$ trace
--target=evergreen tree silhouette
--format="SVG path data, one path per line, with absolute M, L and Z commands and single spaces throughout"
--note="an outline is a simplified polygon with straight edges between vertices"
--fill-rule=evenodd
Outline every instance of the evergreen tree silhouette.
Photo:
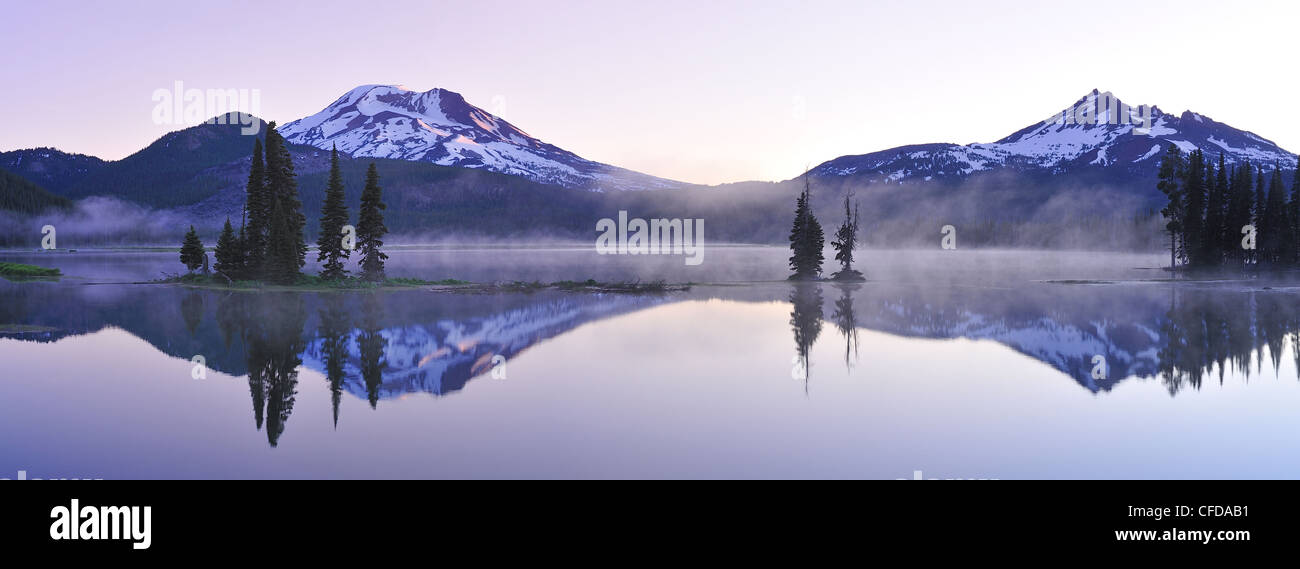
M 357 234 L 357 243 L 361 256 L 360 264 L 363 278 L 370 281 L 382 281 L 385 277 L 385 261 L 388 257 L 382 250 L 384 236 L 387 232 L 383 212 L 386 208 L 379 183 L 379 178 L 375 164 L 371 163 L 367 169 L 365 185 L 361 197 Z
M 835 235 L 832 245 L 836 252 L 835 259 L 841 264 L 841 270 L 835 273 L 831 278 L 842 281 L 859 281 L 864 280 L 861 272 L 852 268 L 855 250 L 859 240 L 858 235 L 860 230 L 859 211 L 856 203 L 851 204 L 854 193 L 850 190 L 845 193 L 843 204 L 844 208 L 844 220 Z
M 1204 173 L 1205 169 L 1203 153 L 1198 149 L 1190 154 L 1185 174 L 1184 186 L 1186 195 L 1186 206 L 1184 226 L 1184 245 L 1187 251 L 1188 264 L 1192 266 L 1203 266 L 1206 261 L 1206 227 L 1205 222 L 1206 194 Z
M 217 272 L 232 279 L 240 278 L 242 274 L 243 256 L 238 239 L 229 220 L 227 217 L 222 231 L 218 239 L 214 253 L 215 259 L 214 267 Z
M 245 207 L 246 224 L 243 229 L 244 266 L 248 277 L 259 279 L 265 278 L 266 251 L 271 212 L 271 199 L 267 185 L 266 170 L 263 155 L 263 146 L 260 139 L 256 139 L 246 188 Z
M 180 252 L 180 260 L 190 272 L 193 272 L 201 267 L 207 266 L 207 255 L 205 249 L 192 224 L 185 236 Z
M 823 261 L 824 235 L 821 227 L 812 210 L 809 173 L 805 173 L 805 186 L 797 199 L 794 220 L 789 238 L 792 254 L 788 261 L 793 273 L 789 279 L 796 280 L 814 280 L 820 277 Z
M 1226 223 L 1224 248 L 1228 259 L 1239 268 L 1249 262 L 1249 251 L 1243 248 L 1241 241 L 1244 237 L 1243 229 L 1252 223 L 1251 214 L 1251 205 L 1254 201 L 1251 183 L 1251 169 L 1249 163 L 1247 162 L 1233 168 L 1230 175 L 1227 219 Z
M 336 146 L 331 153 L 331 165 L 320 223 L 320 233 L 317 242 L 319 252 L 317 260 L 323 263 L 320 277 L 329 280 L 343 279 L 346 275 L 344 264 L 351 252 L 343 247 L 343 228 L 348 222 L 348 213 L 344 193 L 344 186 L 340 169 L 338 152 Z
M 292 158 L 283 139 L 272 122 L 268 126 L 266 134 L 266 170 L 267 190 L 271 203 L 264 277 L 274 282 L 287 284 L 295 282 L 301 276 L 301 269 L 305 263 L 306 245 L 304 234 L 305 218 L 302 213 Z
M 1179 245 L 1179 241 L 1184 238 L 1183 231 L 1187 206 L 1184 190 L 1184 165 L 1180 149 L 1177 145 L 1171 143 L 1166 150 L 1159 167 L 1157 188 L 1165 195 L 1168 204 L 1160 211 L 1167 221 L 1166 228 L 1170 237 L 1170 267 L 1176 267 L 1178 259 L 1185 259 L 1185 249 Z

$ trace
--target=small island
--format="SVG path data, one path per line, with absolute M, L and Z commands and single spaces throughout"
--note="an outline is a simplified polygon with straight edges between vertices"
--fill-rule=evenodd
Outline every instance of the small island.
M 337 149 L 332 150 L 330 172 L 322 206 L 316 250 L 322 269 L 319 275 L 303 274 L 308 248 L 305 236 L 306 222 L 301 207 L 292 159 L 274 123 L 269 123 L 265 138 L 254 142 L 243 217 L 238 232 L 227 218 L 214 251 L 215 263 L 210 266 L 208 251 L 192 225 L 186 234 L 178 256 L 188 273 L 167 275 L 148 284 L 175 284 L 189 287 L 253 291 L 336 291 L 425 288 L 437 292 L 476 293 L 557 291 L 598 293 L 655 294 L 689 290 L 690 284 L 670 284 L 663 282 L 601 282 L 591 279 L 584 281 L 481 283 L 449 278 L 440 280 L 388 277 L 385 273 L 384 237 L 387 233 L 383 213 L 386 208 L 375 164 L 369 166 L 360 200 L 357 225 L 350 225 Z M 360 255 L 360 272 L 351 275 L 344 265 L 355 251 Z
M 822 228 L 811 208 L 811 187 L 807 173 L 804 177 L 804 188 L 797 199 L 793 223 L 789 239 L 791 252 L 789 264 L 793 272 L 787 279 L 791 281 L 813 282 L 825 280 L 821 276 L 824 259 L 825 238 Z M 843 196 L 844 219 L 831 244 L 836 251 L 835 260 L 840 263 L 841 270 L 832 274 L 829 280 L 842 283 L 858 283 L 866 281 L 863 273 L 853 268 L 854 252 L 859 242 L 860 220 L 858 205 L 854 199 L 854 192 L 850 189 Z
M 217 274 L 190 273 L 181 275 L 170 275 L 146 284 L 173 284 L 193 288 L 245 291 L 319 292 L 342 291 L 358 291 L 388 289 L 426 289 L 436 292 L 477 294 L 498 293 L 530 293 L 548 290 L 571 292 L 648 294 L 690 291 L 692 284 L 673 284 L 662 281 L 642 282 L 603 282 L 590 279 L 583 281 L 558 281 L 549 283 L 518 281 L 498 283 L 479 283 L 451 278 L 438 280 L 394 277 L 376 281 L 353 277 L 338 279 L 327 279 L 314 275 L 302 275 L 294 283 L 272 283 L 254 280 L 228 280 Z
M 192 225 L 186 234 L 180 250 L 180 260 L 188 270 L 188 274 L 169 276 L 154 282 L 192 286 L 260 290 L 344 290 L 469 284 L 458 280 L 429 281 L 386 277 L 384 264 L 388 257 L 382 249 L 387 231 L 382 213 L 386 209 L 375 163 L 369 165 L 360 199 L 358 225 L 350 225 L 337 149 L 332 150 L 330 172 L 323 202 L 317 242 L 317 260 L 323 264 L 319 276 L 302 273 L 307 257 L 306 222 L 292 158 L 284 140 L 273 122 L 268 124 L 264 144 L 260 137 L 254 141 L 242 218 L 237 232 L 227 218 L 214 250 L 215 263 L 210 266 L 207 249 Z M 360 274 L 351 275 L 344 265 L 354 251 L 359 254 Z

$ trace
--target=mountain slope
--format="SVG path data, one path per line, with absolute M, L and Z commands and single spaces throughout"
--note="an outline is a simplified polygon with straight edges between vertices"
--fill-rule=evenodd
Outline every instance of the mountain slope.
M 207 169 L 248 158 L 252 151 L 254 137 L 242 133 L 243 126 L 227 117 L 224 123 L 206 123 L 166 134 L 145 148 L 120 160 L 106 163 L 61 191 L 66 198 L 77 199 L 97 195 L 111 196 L 156 208 L 171 208 L 193 204 L 207 198 L 222 188 L 226 182 L 204 174 Z M 264 131 L 265 123 L 260 123 L 259 133 Z
M 39 213 L 54 208 L 66 208 L 71 206 L 71 201 L 56 195 L 20 176 L 0 167 L 0 210 L 13 211 L 25 214 Z
M 632 190 L 677 187 L 683 184 L 587 160 L 533 137 L 506 121 L 468 103 L 460 94 L 442 88 L 420 93 L 399 86 L 365 85 L 353 89 L 316 114 L 284 125 L 280 130 L 289 142 L 328 150 L 333 147 L 354 157 L 388 158 L 486 170 L 525 177 L 537 182 L 591 190 Z

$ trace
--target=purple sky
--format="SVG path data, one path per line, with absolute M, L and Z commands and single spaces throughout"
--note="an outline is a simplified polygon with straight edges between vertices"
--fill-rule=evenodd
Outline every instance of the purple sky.
M 1288 150 L 1300 150 L 1300 115 L 1289 110 L 1299 101 L 1300 51 L 1292 40 L 1300 11 L 1294 2 L 1066 2 L 1047 7 L 1044 2 L 676 1 L 275 2 L 6 2 L 0 45 L 1 150 L 47 145 L 116 160 L 183 126 L 154 124 L 152 93 L 182 80 L 187 88 L 259 89 L 262 117 L 284 123 L 318 111 L 352 87 L 369 83 L 403 84 L 413 89 L 448 88 L 532 134 L 588 158 L 675 179 L 703 183 L 790 178 L 821 161 L 915 142 L 990 142 L 1060 110 L 1094 87 L 1111 91 L 1129 104 L 1156 104 L 1175 114 L 1189 108 L 1276 141 Z

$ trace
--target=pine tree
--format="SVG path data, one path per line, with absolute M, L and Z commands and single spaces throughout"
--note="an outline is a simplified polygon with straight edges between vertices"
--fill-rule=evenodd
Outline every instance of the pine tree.
M 203 245 L 195 230 L 195 228 L 191 225 L 184 239 L 180 252 L 180 260 L 186 267 L 191 272 L 207 265 L 207 255 Z
M 1159 168 L 1157 188 L 1167 197 L 1167 204 L 1160 212 L 1167 221 L 1166 228 L 1170 237 L 1170 265 L 1172 269 L 1180 258 L 1185 258 L 1185 248 L 1180 248 L 1178 243 L 1182 235 L 1186 209 L 1185 196 L 1183 189 L 1183 171 L 1184 167 L 1181 152 L 1178 146 L 1171 143 L 1166 151 Z
M 1291 249 L 1289 236 L 1291 232 L 1286 210 L 1285 190 L 1280 169 L 1275 167 L 1271 176 L 1262 227 L 1259 240 L 1259 248 L 1261 252 L 1261 260 L 1267 264 L 1276 265 L 1289 262 Z
M 1204 181 L 1204 155 L 1198 148 L 1190 154 L 1184 180 L 1186 208 L 1183 226 L 1183 240 L 1189 266 L 1204 266 L 1206 257 L 1205 240 L 1206 236 L 1205 225 L 1206 196 Z
M 233 280 L 241 276 L 243 262 L 238 238 L 235 233 L 228 217 L 218 239 L 215 251 L 215 271 Z
M 291 224 L 283 203 L 279 200 L 274 200 L 271 212 L 271 216 L 266 253 L 267 260 L 264 274 L 266 279 L 276 283 L 289 284 L 295 282 L 300 274 L 293 262 L 295 242 L 292 235 Z
M 1206 264 L 1213 266 L 1221 265 L 1226 251 L 1225 246 L 1228 187 L 1224 154 L 1220 153 L 1217 169 L 1212 163 L 1206 170 L 1206 185 L 1208 192 L 1206 227 Z
M 1249 262 L 1249 252 L 1241 247 L 1241 240 L 1245 237 L 1241 230 L 1252 223 L 1251 214 L 1251 206 L 1253 200 L 1251 168 L 1248 162 L 1232 169 L 1229 184 L 1228 209 L 1225 232 L 1225 251 L 1229 260 L 1238 265 L 1243 265 Z
M 375 164 L 371 162 L 367 171 L 365 184 L 361 197 L 357 230 L 357 245 L 361 255 L 360 265 L 363 278 L 370 281 L 382 281 L 385 277 L 384 265 L 388 256 L 382 251 L 383 239 L 387 232 L 382 211 L 387 208 L 382 199 L 382 190 L 379 184 L 379 178 Z
M 832 276 L 837 280 L 851 280 L 858 281 L 863 280 L 862 273 L 853 269 L 852 265 L 860 227 L 858 205 L 850 203 L 854 195 L 851 190 L 845 193 L 844 200 L 844 220 L 836 233 L 832 246 L 836 251 L 835 258 L 841 265 L 841 270 Z
M 790 278 L 797 280 L 819 279 L 823 262 L 824 233 L 811 208 L 811 194 L 809 178 L 805 173 L 805 186 L 798 199 L 791 233 L 789 237 L 792 254 L 788 262 L 794 273 Z
M 1297 168 L 1293 175 L 1293 182 L 1287 209 L 1290 232 L 1288 236 L 1288 262 L 1293 264 L 1300 261 L 1300 167 Z
M 1255 226 L 1257 238 L 1257 248 L 1252 253 L 1253 260 L 1258 265 L 1261 261 L 1261 253 L 1258 242 L 1258 236 L 1263 235 L 1263 228 L 1267 206 L 1267 187 L 1262 165 L 1255 167 L 1256 173 L 1256 181 L 1254 193 L 1254 200 L 1253 221 Z
M 250 269 L 248 265 L 249 247 L 245 228 L 242 224 L 236 239 L 236 246 L 239 262 L 239 269 L 235 275 L 229 275 L 233 278 L 240 279 L 250 278 Z
M 305 263 L 306 245 L 304 234 L 305 218 L 302 213 L 292 158 L 283 139 L 272 122 L 267 127 L 265 151 L 267 190 L 271 202 L 265 265 L 265 278 L 279 283 L 292 283 L 300 277 L 302 268 Z
M 1280 165 L 1275 165 L 1271 186 L 1277 187 L 1279 212 L 1276 216 L 1277 226 L 1274 231 L 1278 240 L 1277 263 L 1284 265 L 1291 265 L 1295 263 L 1297 255 L 1295 235 L 1296 231 L 1292 215 L 1292 203 L 1286 186 L 1284 182 Z
M 320 233 L 317 243 L 319 252 L 317 260 L 323 262 L 321 277 L 328 280 L 337 280 L 346 276 L 344 264 L 350 252 L 343 247 L 342 236 L 344 226 L 348 223 L 348 210 L 345 202 L 344 187 L 340 170 L 338 153 L 336 146 L 331 153 L 331 168 L 320 220 Z
M 249 176 L 246 187 L 245 217 L 247 221 L 243 229 L 243 243 L 245 275 L 254 278 L 263 278 L 270 216 L 271 200 L 268 192 L 265 165 L 263 158 L 263 144 L 258 138 L 255 142 Z

